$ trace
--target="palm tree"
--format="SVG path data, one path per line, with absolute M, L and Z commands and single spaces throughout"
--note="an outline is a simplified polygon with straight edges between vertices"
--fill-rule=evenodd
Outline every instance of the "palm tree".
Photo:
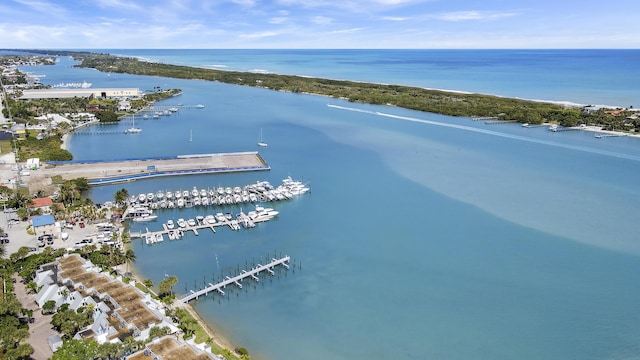
M 127 190 L 123 188 L 123 189 L 117 191 L 114 195 L 114 202 L 118 205 L 124 205 L 129 196 L 129 194 Z
M 127 273 L 129 273 L 129 264 L 131 263 L 135 263 L 136 257 L 135 252 L 131 249 L 127 249 L 127 250 L 124 255 L 125 261 L 127 265 Z

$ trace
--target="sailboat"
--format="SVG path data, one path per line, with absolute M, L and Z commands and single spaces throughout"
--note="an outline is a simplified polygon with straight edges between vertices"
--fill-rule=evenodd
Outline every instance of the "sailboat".
M 262 128 L 260 131 L 260 137 L 258 142 L 257 145 L 261 147 L 267 147 L 268 145 L 267 143 L 263 141 L 262 132 Z
M 138 133 L 142 131 L 142 129 L 135 127 L 135 115 L 133 115 L 132 120 L 133 118 L 133 123 L 131 128 L 127 129 L 126 133 Z

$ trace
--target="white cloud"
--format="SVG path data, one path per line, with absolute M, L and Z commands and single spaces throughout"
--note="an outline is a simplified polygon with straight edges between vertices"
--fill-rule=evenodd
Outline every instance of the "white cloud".
M 515 16 L 519 14 L 516 12 L 503 12 L 481 11 L 477 11 L 471 10 L 469 11 L 462 11 L 443 13 L 433 15 L 432 17 L 435 18 L 446 21 L 458 21 L 481 20 L 494 20 L 502 18 Z
M 57 17 L 63 16 L 68 13 L 66 9 L 56 4 L 44 1 L 20 0 L 12 0 L 15 2 L 24 6 L 28 7 L 31 11 L 49 14 L 49 15 Z
M 275 17 L 268 20 L 268 23 L 273 24 L 281 24 L 287 21 L 289 19 L 285 17 Z
M 327 25 L 333 22 L 333 19 L 328 17 L 322 16 L 315 16 L 311 18 L 311 22 L 312 22 L 319 25 Z
M 385 16 L 381 18 L 382 20 L 393 21 L 405 21 L 409 19 L 408 17 L 399 17 Z
M 130 1 L 114 0 L 96 0 L 95 4 L 103 8 L 113 8 L 121 10 L 141 10 L 140 6 Z
M 339 30 L 336 30 L 328 32 L 330 34 L 338 34 L 349 33 L 358 32 L 365 29 L 364 27 L 359 27 L 361 28 L 355 28 Z
M 232 0 L 232 2 L 238 5 L 244 6 L 247 7 L 252 7 L 255 5 L 255 1 L 253 0 Z
M 279 35 L 279 33 L 271 31 L 266 31 L 264 32 L 253 33 L 245 34 L 240 34 L 239 37 L 242 38 L 262 38 L 275 36 Z

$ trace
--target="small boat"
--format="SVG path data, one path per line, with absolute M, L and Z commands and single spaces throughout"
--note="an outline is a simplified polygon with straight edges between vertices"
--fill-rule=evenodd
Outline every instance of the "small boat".
M 136 127 L 135 124 L 135 116 L 133 116 L 132 121 L 132 127 L 126 130 L 126 133 L 138 133 L 142 131 L 142 129 Z
M 185 228 L 187 224 L 187 223 L 183 218 L 179 218 L 177 221 L 177 225 L 181 228 Z
M 193 197 L 197 197 L 199 194 L 199 192 L 197 188 L 195 187 L 194 187 L 191 192 L 191 194 Z
M 198 104 L 196 105 L 195 106 L 195 107 L 200 109 L 205 107 L 206 106 L 202 104 Z
M 264 142 L 262 134 L 262 128 L 260 131 L 260 137 L 258 142 L 257 145 L 261 147 L 266 147 L 269 145 L 265 142 Z
M 187 224 L 190 226 L 196 226 L 196 222 L 195 219 L 191 218 L 187 220 Z
M 171 219 L 167 221 L 167 225 L 166 223 L 168 229 L 174 229 L 175 225 L 174 226 L 174 221 Z
M 205 217 L 205 221 L 210 224 L 215 224 L 216 222 L 215 216 L 210 214 Z
M 162 233 L 158 233 L 157 232 L 155 241 L 157 242 L 161 242 L 165 239 L 164 238 Z
M 143 214 L 141 215 L 133 218 L 134 223 L 135 222 L 139 222 L 152 221 L 156 219 L 157 219 L 157 215 L 149 214 Z
M 198 215 L 197 217 L 196 215 L 196 220 L 198 225 L 203 225 L 204 223 L 204 216 L 200 215 Z

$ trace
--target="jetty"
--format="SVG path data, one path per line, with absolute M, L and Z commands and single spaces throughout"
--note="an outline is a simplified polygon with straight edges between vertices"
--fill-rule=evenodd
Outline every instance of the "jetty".
M 199 174 L 257 171 L 271 170 L 269 166 L 257 151 L 247 152 L 221 153 L 211 154 L 193 154 L 168 157 L 136 158 L 105 160 L 49 161 L 37 172 L 47 178 L 61 176 L 64 181 L 82 177 L 88 179 L 90 185 L 99 185 L 133 181 L 141 179 L 165 176 L 171 176 Z
M 181 302 L 186 303 L 192 300 L 197 299 L 201 296 L 204 296 L 211 292 L 217 292 L 224 296 L 224 292 L 223 289 L 228 285 L 234 285 L 241 289 L 242 287 L 241 281 L 246 278 L 249 277 L 259 282 L 258 276 L 261 272 L 265 271 L 274 276 L 273 268 L 279 265 L 288 269 L 290 258 L 289 256 L 285 256 L 279 259 L 273 258 L 271 262 L 265 265 L 256 264 L 257 266 L 248 271 L 246 270 L 242 270 L 239 275 L 232 277 L 227 277 L 221 282 L 214 284 L 209 283 L 207 287 L 198 291 L 191 290 L 189 294 L 180 299 Z

